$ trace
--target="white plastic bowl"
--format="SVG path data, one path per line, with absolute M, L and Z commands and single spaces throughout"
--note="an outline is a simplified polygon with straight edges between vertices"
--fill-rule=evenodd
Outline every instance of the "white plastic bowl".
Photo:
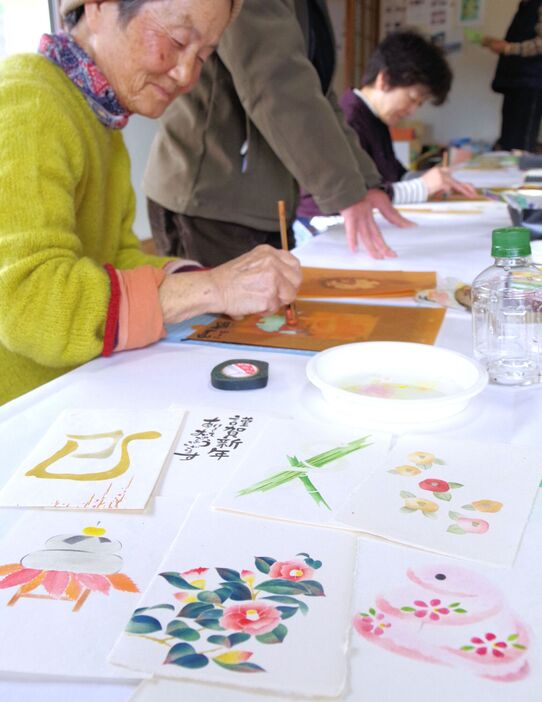
M 394 342 L 363 342 L 342 345 L 325 350 L 311 358 L 306 367 L 307 377 L 322 393 L 325 399 L 342 412 L 347 412 L 360 419 L 388 423 L 413 423 L 437 421 L 454 415 L 464 410 L 470 400 L 484 389 L 488 381 L 487 371 L 474 360 L 459 353 L 425 344 Z

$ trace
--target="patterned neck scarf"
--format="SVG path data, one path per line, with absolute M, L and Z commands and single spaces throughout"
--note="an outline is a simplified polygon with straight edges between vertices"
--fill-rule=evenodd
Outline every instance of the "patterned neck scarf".
M 44 34 L 40 41 L 38 52 L 60 67 L 74 84 L 80 89 L 91 108 L 102 123 L 109 128 L 120 129 L 127 125 L 130 114 L 121 105 L 106 78 L 90 57 L 75 41 L 70 34 L 61 32 L 52 35 Z

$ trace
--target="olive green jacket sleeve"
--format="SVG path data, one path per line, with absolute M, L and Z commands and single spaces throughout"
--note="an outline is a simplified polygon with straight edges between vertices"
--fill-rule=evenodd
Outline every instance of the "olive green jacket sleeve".
M 298 185 L 313 194 L 323 212 L 332 213 L 355 203 L 365 195 L 367 187 L 380 181 L 371 159 L 362 152 L 356 137 L 346 124 L 332 90 L 324 96 L 317 72 L 308 57 L 308 29 L 307 0 L 245 0 L 242 12 L 223 36 L 216 54 L 205 63 L 200 80 L 190 93 L 180 96 L 168 109 L 161 120 L 160 128 L 152 146 L 144 180 L 144 190 L 149 197 L 168 209 L 186 215 L 230 222 L 266 231 L 277 231 L 277 199 L 285 200 L 288 217 L 294 218 L 298 202 Z M 324 0 L 310 0 L 318 3 L 333 35 Z
M 332 93 L 324 95 L 321 89 L 319 77 L 307 56 L 306 42 L 300 22 L 302 15 L 296 15 L 296 3 L 292 0 L 245 0 L 241 14 L 224 35 L 218 50 L 219 57 L 231 74 L 237 94 L 248 116 L 285 166 L 303 188 L 312 193 L 322 212 L 335 212 L 360 200 L 365 194 L 367 180 L 371 185 L 379 179 L 374 165 L 368 156 L 363 154 L 343 119 Z M 321 7 L 327 17 L 326 3 L 320 2 Z

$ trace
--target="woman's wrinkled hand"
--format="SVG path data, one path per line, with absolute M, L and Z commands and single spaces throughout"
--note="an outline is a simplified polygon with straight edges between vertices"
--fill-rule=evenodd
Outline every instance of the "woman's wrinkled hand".
M 403 217 L 393 206 L 387 195 L 379 189 L 370 189 L 362 200 L 339 212 L 343 216 L 347 242 L 350 250 L 356 252 L 360 243 L 371 257 L 377 259 L 392 258 L 397 255 L 386 243 L 373 215 L 373 209 L 377 209 L 389 222 L 398 227 L 413 226 L 412 222 Z
M 265 245 L 259 245 L 251 251 L 212 269 L 199 272 L 182 273 L 167 276 L 159 289 L 160 303 L 162 308 L 164 323 L 176 323 L 204 313 L 220 313 L 235 317 L 241 317 L 248 314 L 267 314 L 276 312 L 280 307 L 294 300 L 302 278 L 300 262 L 290 253 Z

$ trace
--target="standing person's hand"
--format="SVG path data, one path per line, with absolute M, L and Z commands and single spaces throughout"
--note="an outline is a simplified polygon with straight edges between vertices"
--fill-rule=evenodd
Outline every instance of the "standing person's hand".
M 482 45 L 498 55 L 506 53 L 506 49 L 508 44 L 505 40 L 487 36 L 482 38 Z
M 267 314 L 276 312 L 280 307 L 293 301 L 302 278 L 299 261 L 290 253 L 265 245 L 261 245 L 246 253 L 213 269 L 196 272 L 173 274 L 166 277 L 159 290 L 160 300 L 165 323 L 176 323 L 203 313 L 221 313 L 236 317 L 254 313 Z
M 378 189 L 370 189 L 364 199 L 340 212 L 344 219 L 347 241 L 351 251 L 356 251 L 359 243 L 363 244 L 370 256 L 378 259 L 395 257 L 396 253 L 387 245 L 373 217 L 373 208 L 377 209 L 389 222 L 399 227 L 413 226 L 412 222 L 406 219 L 393 207 L 389 198 L 384 192 Z
M 475 198 L 478 194 L 475 187 L 473 185 L 456 180 L 452 176 L 449 168 L 439 166 L 435 166 L 422 175 L 421 178 L 426 185 L 429 196 L 439 193 L 448 193 L 455 192 L 469 198 Z

